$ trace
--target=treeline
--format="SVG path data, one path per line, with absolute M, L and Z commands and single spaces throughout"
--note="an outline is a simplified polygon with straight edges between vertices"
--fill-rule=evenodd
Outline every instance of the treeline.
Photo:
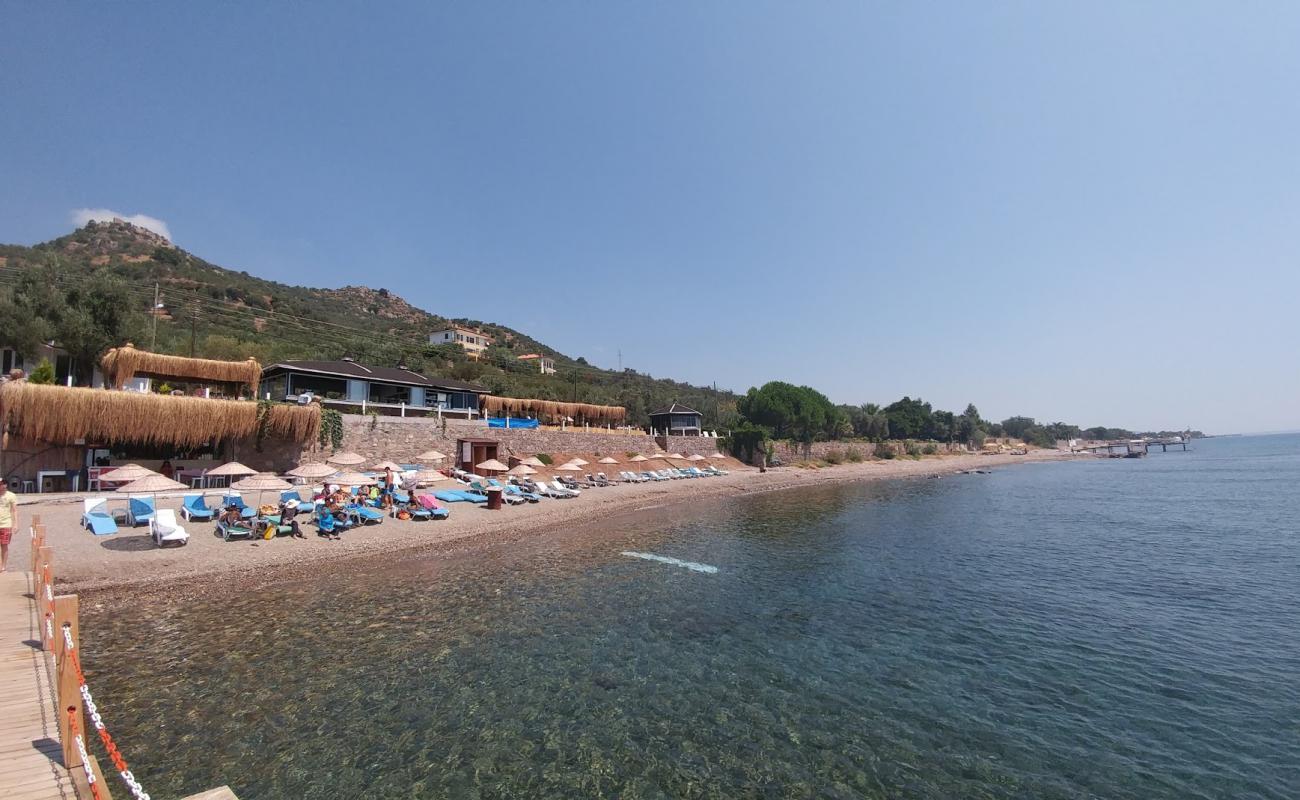
M 1059 441 L 1073 439 L 1126 439 L 1144 436 L 1203 435 L 1199 432 L 1135 432 L 1117 428 L 1097 427 L 1082 429 L 1078 426 L 1061 422 L 1041 423 L 1028 416 L 1013 416 L 998 422 L 984 419 L 975 405 L 969 403 L 961 413 L 937 409 L 919 398 L 904 397 L 890 404 L 836 405 L 814 388 L 781 382 L 770 382 L 761 387 L 752 388 L 737 400 L 741 448 L 750 448 L 765 438 L 788 439 L 803 443 L 854 438 L 875 442 L 917 439 L 966 444 L 976 448 L 982 447 L 988 437 L 1010 437 L 1034 446 L 1051 447 Z
M 405 365 L 423 374 L 479 382 L 498 395 L 625 406 L 629 425 L 649 426 L 649 413 L 677 401 L 703 413 L 705 428 L 726 430 L 737 422 L 734 393 L 653 376 L 632 370 L 605 370 L 557 351 L 524 334 L 501 325 L 473 320 L 454 321 L 480 328 L 497 342 L 476 362 L 456 345 L 428 345 L 426 336 L 446 319 L 410 307 L 386 290 L 347 289 L 329 290 L 287 286 L 222 268 L 183 251 L 136 239 L 130 226 L 105 224 L 86 228 L 37 248 L 0 245 L 0 278 L 0 344 L 30 354 L 43 342 L 53 341 L 72 355 L 77 383 L 85 385 L 104 350 L 128 341 L 157 352 L 229 361 L 255 357 L 264 364 L 282 360 L 355 358 L 362 363 L 386 366 Z M 536 361 L 518 361 L 519 354 L 538 353 L 555 359 L 558 374 L 541 375 Z M 164 310 L 151 319 L 155 282 L 161 285 Z

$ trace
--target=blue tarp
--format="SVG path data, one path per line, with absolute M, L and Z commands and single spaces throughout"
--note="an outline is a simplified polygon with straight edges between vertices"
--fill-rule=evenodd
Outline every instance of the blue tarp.
M 493 428 L 530 429 L 538 428 L 538 420 L 534 419 L 518 418 L 488 418 L 488 427 Z

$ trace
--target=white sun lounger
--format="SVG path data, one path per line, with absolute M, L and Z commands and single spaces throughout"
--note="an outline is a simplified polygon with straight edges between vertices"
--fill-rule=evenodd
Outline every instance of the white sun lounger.
M 156 544 L 160 547 L 170 545 L 183 546 L 188 542 L 189 534 L 177 521 L 175 512 L 171 509 L 158 509 L 150 521 L 150 533 Z

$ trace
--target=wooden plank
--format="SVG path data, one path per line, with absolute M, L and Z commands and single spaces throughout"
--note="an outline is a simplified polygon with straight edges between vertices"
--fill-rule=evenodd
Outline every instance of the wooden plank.
M 31 572 L 0 572 L 0 688 L 0 789 L 0 796 L 8 800 L 68 800 L 75 797 L 75 788 L 64 766 L 55 713 L 53 687 L 49 682 L 53 664 L 48 655 L 25 642 L 41 638 L 35 599 L 27 596 L 30 591 L 39 595 L 41 581 Z M 44 546 L 37 551 L 42 563 L 50 558 L 49 549 Z

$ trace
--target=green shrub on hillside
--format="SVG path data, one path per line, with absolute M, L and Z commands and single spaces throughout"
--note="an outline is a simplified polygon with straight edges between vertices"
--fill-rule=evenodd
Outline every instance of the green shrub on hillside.
M 883 442 L 876 444 L 873 455 L 877 458 L 889 460 L 890 459 L 894 459 L 896 455 L 894 449 L 890 444 Z
M 924 445 L 921 451 L 923 455 L 934 455 L 938 453 L 938 445 L 932 442 Z
M 56 376 L 54 368 L 49 359 L 43 358 L 31 373 L 27 380 L 31 383 L 36 384 L 54 384 Z
M 550 466 L 553 462 L 551 455 L 546 453 L 538 453 L 534 456 L 545 465 Z
M 861 463 L 864 459 L 863 453 L 856 448 L 851 447 L 847 449 L 845 456 L 848 462 L 853 463 Z
M 827 450 L 822 459 L 829 465 L 838 465 L 844 462 L 845 458 L 844 454 L 838 449 Z

